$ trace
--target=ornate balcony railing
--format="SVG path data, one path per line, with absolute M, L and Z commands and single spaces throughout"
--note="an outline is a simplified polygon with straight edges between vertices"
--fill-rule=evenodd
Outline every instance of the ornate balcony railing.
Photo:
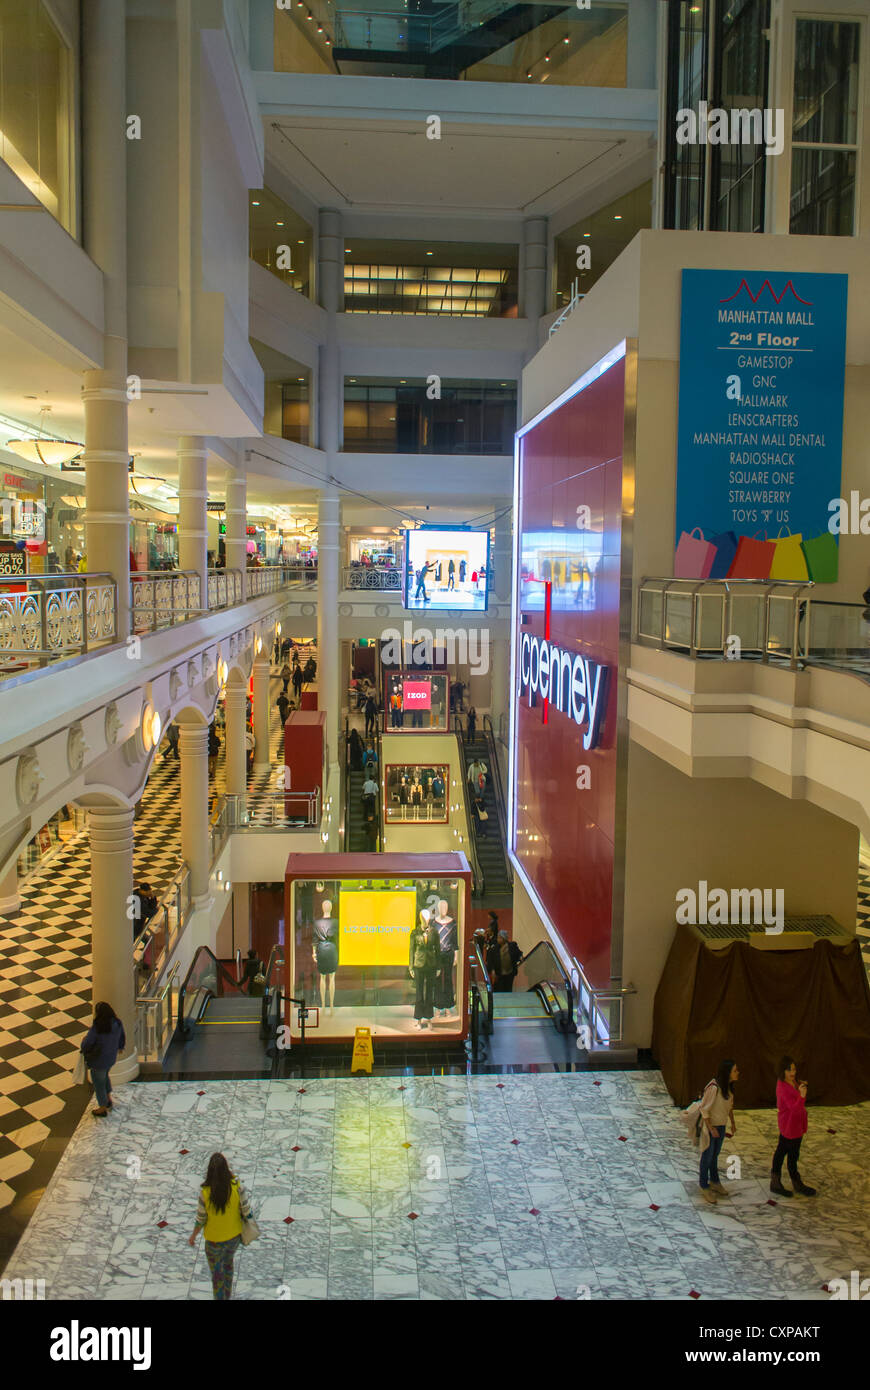
M 201 581 L 197 571 L 147 571 L 131 575 L 131 624 L 133 633 L 147 633 L 188 620 L 202 613 Z
M 389 591 L 400 593 L 402 586 L 402 573 L 399 568 L 391 567 L 361 566 L 350 566 L 343 569 L 343 588 L 351 590 Z
M 216 610 L 232 606 L 241 602 L 243 590 L 241 571 L 234 569 L 210 569 L 208 573 L 208 604 L 209 610 Z
M 247 595 L 249 598 L 271 593 L 287 585 L 310 587 L 317 583 L 317 566 L 270 566 L 246 570 Z
M 0 663 L 6 671 L 44 665 L 109 644 L 116 640 L 117 619 L 115 585 L 108 573 L 79 574 L 0 576 Z

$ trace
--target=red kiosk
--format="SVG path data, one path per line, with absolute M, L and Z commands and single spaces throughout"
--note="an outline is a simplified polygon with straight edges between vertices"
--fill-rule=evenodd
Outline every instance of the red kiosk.
M 370 1027 L 375 1041 L 407 1040 L 410 1035 L 441 1043 L 463 1039 L 468 1033 L 468 953 L 471 871 L 463 853 L 406 854 L 390 853 L 332 854 L 289 854 L 285 878 L 285 1022 L 293 1039 L 301 1036 L 298 999 L 310 1009 L 305 1033 L 325 1043 L 353 1041 L 356 1026 Z

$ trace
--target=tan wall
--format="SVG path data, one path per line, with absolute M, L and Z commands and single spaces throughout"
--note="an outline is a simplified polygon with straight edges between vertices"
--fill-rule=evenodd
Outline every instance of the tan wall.
M 650 1045 L 654 995 L 675 931 L 676 892 L 705 880 L 710 887 L 783 888 L 785 914 L 830 913 L 848 932 L 855 933 L 857 895 L 858 832 L 855 826 L 803 801 L 791 801 L 747 779 L 705 779 L 688 777 L 632 742 L 629 756 L 623 979 L 638 991 L 626 1001 L 626 1040 L 642 1048 Z
M 449 766 L 448 805 L 460 804 L 459 812 L 448 812 L 449 823 L 426 826 L 392 823 L 385 825 L 386 848 L 389 853 L 422 853 L 463 851 L 468 855 L 468 831 L 461 786 L 462 774 L 456 738 L 450 735 L 384 733 L 381 740 L 382 767 L 380 771 L 380 789 L 383 796 L 385 767 L 395 764 Z

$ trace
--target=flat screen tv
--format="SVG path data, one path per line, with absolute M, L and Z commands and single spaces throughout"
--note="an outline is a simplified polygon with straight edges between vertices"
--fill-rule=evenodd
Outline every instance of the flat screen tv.
M 458 610 L 463 611 L 487 611 L 490 580 L 490 535 L 488 530 L 423 527 L 405 532 L 405 570 L 403 590 L 404 608 L 416 611 Z

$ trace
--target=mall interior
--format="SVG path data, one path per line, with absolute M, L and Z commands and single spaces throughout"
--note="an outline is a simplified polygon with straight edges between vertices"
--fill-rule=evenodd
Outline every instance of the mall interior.
M 829 1300 L 836 1281 L 868 1266 L 870 1119 L 870 300 L 870 0 L 528 0 L 17 0 L 0 0 L 0 1232 L 1 1295 L 55 1300 L 210 1301 L 217 1290 L 203 1244 L 187 1244 L 211 1154 L 223 1152 L 251 1200 L 261 1239 L 237 1251 L 232 1298 L 252 1300 Z M 100 1001 L 122 1022 L 110 1107 L 96 1094 L 81 1046 Z M 717 1174 L 712 1114 L 696 1136 L 681 1118 L 716 1076 L 715 1103 L 735 1106 Z M 792 1096 L 807 1125 L 798 1173 L 783 1116 Z

